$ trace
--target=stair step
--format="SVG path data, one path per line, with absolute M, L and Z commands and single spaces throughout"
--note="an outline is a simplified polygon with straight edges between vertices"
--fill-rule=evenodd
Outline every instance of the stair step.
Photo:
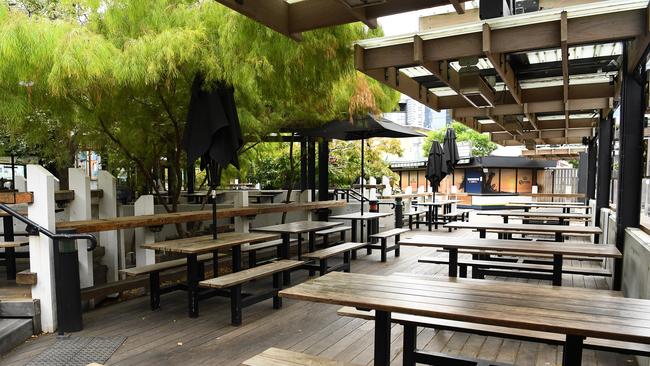
M 33 329 L 33 323 L 32 319 L 17 318 L 15 319 L 6 318 L 4 319 L 0 319 L 0 354 L 5 354 L 24 342 L 32 336 L 34 332 Z

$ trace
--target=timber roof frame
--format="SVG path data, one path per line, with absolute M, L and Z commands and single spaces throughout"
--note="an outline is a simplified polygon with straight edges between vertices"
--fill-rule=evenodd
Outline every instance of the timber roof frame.
M 572 60 L 568 56 L 573 48 L 608 43 L 627 42 L 628 69 L 635 67 L 646 54 L 650 38 L 649 1 L 630 1 L 610 0 L 586 4 L 547 9 L 536 12 L 450 26 L 407 35 L 363 40 L 355 43 L 355 65 L 358 70 L 386 85 L 403 93 L 435 110 L 450 109 L 455 119 L 480 132 L 490 132 L 494 141 L 504 145 L 525 145 L 530 148 L 536 145 L 580 144 L 583 137 L 593 136 L 600 116 L 605 116 L 614 106 L 620 92 L 617 76 L 623 56 L 608 59 L 595 58 L 590 66 L 590 59 Z M 477 109 L 458 93 L 459 85 L 457 70 L 449 65 L 464 57 L 477 57 L 488 60 L 493 69 L 481 70 L 481 75 L 495 75 L 501 86 L 494 93 L 493 107 Z M 551 49 L 559 50 L 562 56 L 545 70 L 540 64 L 529 67 L 528 74 L 521 73 L 521 62 L 514 62 L 519 56 L 528 52 L 540 52 Z M 521 88 L 526 76 L 533 76 L 540 71 L 552 74 L 558 82 L 547 86 Z M 419 67 L 431 74 L 410 77 L 402 70 Z M 458 95 L 437 95 L 435 87 L 447 86 Z M 570 81 L 585 78 L 585 83 Z M 479 123 L 488 119 L 491 123 Z M 593 76 L 594 83 L 587 80 Z M 593 75 L 584 74 L 596 71 Z
M 390 15 L 440 6 L 452 5 L 459 14 L 465 11 L 464 3 L 469 0 L 371 0 L 366 4 L 359 0 L 216 0 L 220 3 L 282 34 L 295 40 L 301 40 L 301 32 L 360 21 L 372 29 L 377 28 L 377 18 Z

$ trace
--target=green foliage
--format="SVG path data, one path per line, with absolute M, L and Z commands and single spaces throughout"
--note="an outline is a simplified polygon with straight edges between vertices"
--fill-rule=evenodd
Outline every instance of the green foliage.
M 330 146 L 330 182 L 332 186 L 343 188 L 348 187 L 359 178 L 361 171 L 361 141 L 333 141 Z M 382 176 L 393 177 L 392 181 L 396 182 L 396 174 L 391 171 L 388 164 L 387 159 L 388 154 L 400 156 L 402 155 L 401 145 L 397 139 L 388 139 L 377 138 L 365 140 L 365 178 L 375 177 L 379 182 Z
M 302 42 L 295 42 L 213 1 L 175 0 L 74 0 L 22 0 L 12 7 L 0 5 L 0 130 L 13 142 L 41 148 L 40 154 L 66 168 L 80 148 L 100 150 L 114 171 L 137 171 L 142 186 L 157 189 L 158 174 L 164 165 L 171 167 L 170 190 L 177 200 L 180 189 L 181 167 L 185 166 L 181 143 L 193 76 L 201 72 L 209 83 L 222 79 L 235 86 L 238 111 L 246 139 L 253 142 L 270 132 L 285 128 L 314 126 L 330 120 L 366 110 L 390 110 L 398 99 L 398 94 L 354 72 L 352 42 L 368 35 L 361 24 L 341 26 L 305 33 Z M 357 94 L 363 95 L 361 106 L 350 108 L 350 100 Z M 253 165 L 244 158 L 243 164 Z
M 498 146 L 490 139 L 489 135 L 482 134 L 474 130 L 459 122 L 454 121 L 451 126 L 454 130 L 456 134 L 457 142 L 470 141 L 472 145 L 472 156 L 477 157 L 487 156 L 492 152 L 497 149 Z M 423 156 L 427 157 L 433 141 L 439 141 L 442 145 L 446 131 L 446 127 L 430 132 L 428 135 L 423 144 Z

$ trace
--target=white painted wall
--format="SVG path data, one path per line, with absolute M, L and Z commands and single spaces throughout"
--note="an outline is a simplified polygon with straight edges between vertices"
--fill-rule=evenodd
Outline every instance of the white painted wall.
M 155 242 L 155 234 L 147 228 L 135 228 L 135 242 L 136 266 L 141 266 L 155 263 L 155 250 L 141 248 L 139 244 L 151 243 Z M 144 195 L 139 197 L 134 206 L 134 215 L 150 215 L 154 213 L 154 195 Z
M 123 244 L 119 239 L 117 230 L 99 232 L 99 242 L 101 246 L 105 248 L 105 254 L 101 262 L 108 267 L 107 278 L 107 282 L 113 282 L 118 280 L 119 269 L 125 268 L 124 249 Z M 117 217 L 116 179 L 108 172 L 103 170 L 98 172 L 97 183 L 97 187 L 102 190 L 103 194 L 98 203 L 98 218 L 103 219 L 111 219 Z
M 77 168 L 68 168 L 69 188 L 74 191 L 74 199 L 68 204 L 69 216 L 70 221 L 88 220 L 92 219 L 91 210 L 91 198 L 90 179 L 86 174 L 84 170 Z M 86 242 L 81 240 L 78 243 L 78 253 L 80 281 L 81 288 L 91 287 L 94 283 L 93 276 L 93 253 L 86 250 Z

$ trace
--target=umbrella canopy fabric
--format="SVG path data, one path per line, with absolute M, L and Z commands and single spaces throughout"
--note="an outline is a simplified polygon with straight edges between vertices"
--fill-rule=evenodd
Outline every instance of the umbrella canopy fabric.
M 443 177 L 450 174 L 454 172 L 455 166 L 459 160 L 459 156 L 455 132 L 453 128 L 448 128 L 446 132 L 443 144 L 443 164 L 442 169 Z
M 435 192 L 438 188 L 440 183 L 444 177 L 442 172 L 444 163 L 443 158 L 443 149 L 438 141 L 433 141 L 430 150 L 429 150 L 427 166 L 425 177 L 429 181 L 432 188 Z
M 321 127 L 303 130 L 299 132 L 301 136 L 310 137 L 321 137 L 326 139 L 351 140 L 358 140 L 378 137 L 395 138 L 424 137 L 425 135 L 410 127 L 400 125 L 381 117 L 378 118 L 371 115 L 368 115 L 362 118 L 354 119 L 353 121 L 345 120 L 338 120 L 330 122 Z
M 204 90 L 204 81 L 202 77 L 197 75 L 192 86 L 192 93 L 183 141 L 183 145 L 188 155 L 188 162 L 193 163 L 197 158 L 201 157 L 201 170 L 205 169 L 212 162 L 222 168 L 232 165 L 239 168 L 238 153 L 243 145 L 241 130 L 234 99 L 234 88 L 223 83 L 219 83 L 216 87 L 210 90 Z

